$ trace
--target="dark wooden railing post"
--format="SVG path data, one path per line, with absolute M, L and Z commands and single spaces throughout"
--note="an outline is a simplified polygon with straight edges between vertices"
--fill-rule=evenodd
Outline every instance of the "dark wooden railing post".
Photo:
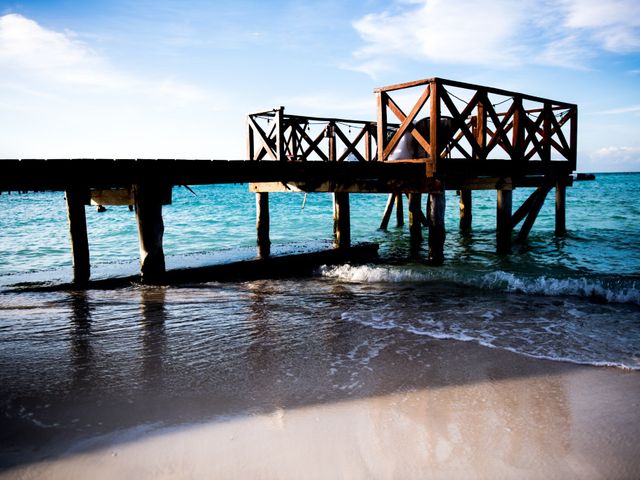
M 275 131 L 276 137 L 276 152 L 277 160 L 282 161 L 286 161 L 284 132 L 285 128 L 284 121 L 284 107 L 282 106 L 276 109 L 275 121 L 276 123 Z
M 572 116 L 570 120 L 570 141 L 569 139 L 570 152 L 569 165 L 570 171 L 576 171 L 577 153 L 577 140 L 578 118 L 578 108 L 579 107 L 575 106 L 571 108 L 570 116 L 571 114 Z
M 166 192 L 166 187 L 155 184 L 146 183 L 133 185 L 134 198 L 139 240 L 140 258 L 140 273 L 143 281 L 147 283 L 154 283 L 162 281 L 165 273 L 165 261 L 163 249 L 163 239 L 164 227 L 162 213 L 163 196 Z
M 85 284 L 90 279 L 90 258 L 86 218 L 85 205 L 88 202 L 89 192 L 87 188 L 70 187 L 65 192 L 71 245 L 73 265 L 73 282 L 77 284 Z
M 254 134 L 252 126 L 248 115 L 247 120 L 247 158 L 250 160 L 254 160 L 255 154 L 255 145 Z
M 378 158 L 377 160 L 381 162 L 385 160 L 384 156 L 384 152 L 387 142 L 387 115 L 388 93 L 381 91 L 376 93 L 377 101 L 377 144 Z
M 427 176 L 434 176 L 437 172 L 437 165 L 439 157 L 440 146 L 438 142 L 438 126 L 440 119 L 440 90 L 442 87 L 438 79 L 435 79 L 430 82 L 430 133 L 429 144 L 430 148 L 429 157 L 430 157 L 427 161 Z

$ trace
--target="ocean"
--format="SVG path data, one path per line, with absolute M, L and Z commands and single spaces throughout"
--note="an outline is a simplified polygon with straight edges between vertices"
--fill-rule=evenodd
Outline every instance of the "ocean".
M 109 417 L 116 426 L 130 417 L 139 422 L 161 422 L 171 404 L 189 404 L 180 420 L 190 421 L 207 408 L 206 399 L 215 391 L 219 415 L 225 414 L 225 398 L 251 406 L 252 391 L 234 391 L 241 379 L 251 378 L 254 386 L 293 382 L 310 372 L 304 366 L 313 360 L 313 373 L 322 379 L 315 394 L 319 400 L 335 391 L 347 395 L 358 390 L 363 375 L 376 375 L 372 361 L 390 348 L 420 369 L 420 349 L 433 349 L 438 342 L 468 342 L 529 357 L 626 370 L 640 370 L 640 206 L 634 196 L 640 188 L 640 173 L 599 174 L 595 181 L 576 182 L 567 192 L 567 236 L 554 237 L 554 201 L 550 194 L 525 245 L 515 245 L 510 255 L 495 254 L 495 191 L 473 192 L 473 231 L 465 234 L 458 231 L 458 197 L 447 191 L 445 266 L 426 265 L 426 242 L 416 257 L 409 245 L 408 226 L 394 227 L 395 215 L 387 231 L 378 230 L 387 195 L 351 195 L 352 241 L 380 243 L 379 260 L 363 265 L 322 266 L 311 277 L 206 283 L 164 287 L 133 285 L 115 290 L 23 292 L 15 284 L 64 282 L 71 279 L 70 251 L 63 193 L 0 194 L 0 402 L 4 417 L 25 420 L 15 431 L 5 430 L 3 441 L 37 427 L 39 435 L 62 424 L 71 429 L 98 428 L 107 422 L 87 409 L 109 403 L 121 414 Z M 242 184 L 174 189 L 173 204 L 164 207 L 165 231 L 164 247 L 169 269 L 255 256 L 255 196 Z M 276 251 L 329 246 L 332 236 L 332 202 L 330 194 L 271 194 L 271 238 Z M 126 207 L 109 207 L 101 213 L 87 207 L 93 279 L 136 273 L 138 256 L 135 217 Z M 166 406 L 154 408 L 136 399 L 141 390 Z M 514 211 L 531 190 L 519 189 L 514 192 Z

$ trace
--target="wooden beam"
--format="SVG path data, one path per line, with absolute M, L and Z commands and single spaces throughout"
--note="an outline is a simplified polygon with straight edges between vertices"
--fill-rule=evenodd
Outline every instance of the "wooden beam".
M 427 215 L 429 235 L 428 240 L 429 247 L 428 258 L 430 264 L 438 266 L 444 264 L 444 245 L 446 237 L 445 221 L 446 199 L 444 185 L 442 191 L 430 193 L 427 205 Z
M 497 217 L 496 240 L 496 247 L 497 253 L 501 254 L 510 253 L 511 249 L 511 242 L 512 222 L 511 218 L 512 210 L 512 190 L 497 190 Z
M 465 231 L 470 231 L 472 226 L 472 191 L 468 189 L 461 189 L 460 192 L 460 199 L 459 203 L 460 213 L 460 230 Z
M 547 195 L 552 187 L 550 186 L 546 186 L 537 190 L 534 203 L 532 203 L 531 208 L 516 239 L 516 242 L 521 243 L 526 242 L 529 233 L 536 219 L 539 212 L 543 205 Z
M 334 230 L 335 246 L 340 249 L 349 248 L 351 243 L 350 226 L 350 217 L 349 194 L 347 193 L 338 192 L 333 194 L 334 200 Z
M 90 277 L 90 259 L 86 219 L 85 206 L 88 200 L 88 189 L 80 188 L 70 188 L 65 191 L 70 236 L 73 266 L 73 282 L 79 285 L 86 284 Z
M 266 258 L 270 256 L 270 223 L 269 200 L 269 193 L 256 193 L 256 223 L 257 239 L 258 253 L 260 258 Z
M 516 211 L 513 215 L 511 221 L 511 225 L 513 229 L 528 215 L 531 210 L 532 205 L 535 203 L 537 196 L 541 190 L 542 190 L 546 187 L 542 186 L 536 189 L 523 203 Z
M 396 193 L 390 193 L 387 202 L 381 223 L 379 228 L 382 230 L 386 230 L 393 210 L 394 204 L 396 200 Z
M 137 184 L 133 186 L 136 216 L 138 229 L 140 256 L 140 272 L 143 283 L 157 283 L 163 281 L 165 272 L 165 261 L 163 249 L 163 239 L 164 227 L 162 215 L 162 200 L 166 187 L 149 183 L 145 184 Z

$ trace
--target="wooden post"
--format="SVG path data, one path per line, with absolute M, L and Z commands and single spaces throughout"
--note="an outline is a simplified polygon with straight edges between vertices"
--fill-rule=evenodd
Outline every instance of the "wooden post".
M 261 258 L 266 258 L 270 256 L 270 238 L 269 234 L 270 230 L 269 193 L 256 193 L 256 223 L 257 237 L 258 253 Z
M 285 145 L 284 132 L 285 128 L 284 121 L 284 107 L 280 106 L 276 111 L 275 119 L 276 149 L 277 160 L 281 161 L 286 162 L 287 160 L 285 153 Z
M 561 180 L 556 181 L 556 194 L 555 217 L 555 233 L 558 237 L 566 234 L 566 184 Z
M 409 219 L 410 241 L 413 244 L 419 244 L 423 239 L 421 217 L 420 215 L 421 211 L 421 193 L 409 193 Z
M 387 110 L 388 96 L 386 92 L 377 92 L 377 150 L 378 156 L 377 160 L 381 162 L 384 161 L 384 151 L 387 143 L 386 139 L 387 131 L 386 133 L 387 123 Z
M 85 204 L 88 199 L 88 190 L 81 188 L 68 188 L 65 193 L 67 208 L 70 237 L 73 263 L 73 282 L 77 284 L 84 284 L 90 279 L 90 260 L 87 229 L 85 208 Z
M 486 156 L 485 150 L 486 146 L 487 130 L 487 119 L 484 104 L 485 99 L 487 98 L 486 95 L 482 95 L 482 101 L 478 102 L 477 109 L 476 141 L 481 150 L 473 149 L 474 153 L 474 157 L 477 159 L 484 160 Z
M 496 249 L 498 254 L 510 253 L 511 249 L 511 242 L 512 220 L 511 216 L 512 212 L 512 190 L 497 190 L 497 226 L 496 235 L 497 245 Z
M 396 201 L 396 226 L 401 228 L 404 224 L 403 201 L 403 195 L 400 193 L 396 195 L 395 203 Z
M 165 272 L 165 262 L 162 242 L 163 240 L 164 226 L 162 216 L 162 202 L 164 190 L 163 186 L 148 184 L 138 184 L 133 186 L 136 216 L 138 229 L 140 256 L 140 272 L 143 282 L 152 283 L 161 281 Z
M 444 243 L 446 238 L 445 219 L 446 201 L 444 184 L 441 192 L 434 192 L 430 193 L 427 205 L 427 217 L 429 228 L 429 235 L 428 239 L 429 247 L 429 254 L 428 252 L 429 262 L 433 265 L 442 265 L 444 262 Z
M 349 194 L 345 192 L 333 192 L 334 204 L 334 228 L 335 246 L 338 248 L 348 248 L 350 245 L 350 217 Z
M 438 143 L 438 128 L 440 117 L 440 95 L 439 91 L 441 87 L 440 83 L 438 79 L 434 79 L 430 84 L 430 120 L 429 124 L 430 130 L 430 134 L 429 141 L 431 149 L 429 153 L 429 160 L 427 160 L 427 176 L 434 176 L 437 172 L 437 168 L 439 157 L 440 146 Z
M 464 189 L 460 191 L 460 200 L 459 204 L 460 208 L 460 230 L 465 231 L 470 231 L 472 226 L 472 190 Z

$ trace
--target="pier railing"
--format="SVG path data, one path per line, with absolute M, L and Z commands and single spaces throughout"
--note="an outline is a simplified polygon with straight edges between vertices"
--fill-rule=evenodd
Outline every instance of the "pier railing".
M 427 163 L 427 175 L 466 173 L 490 174 L 495 173 L 508 175 L 545 172 L 551 169 L 573 171 L 576 166 L 577 134 L 577 105 L 494 88 L 436 78 L 430 78 L 376 89 L 378 110 L 377 115 L 377 136 L 380 140 L 378 151 L 378 161 L 419 161 Z M 420 154 L 404 159 L 390 160 L 390 156 L 407 132 Z M 389 129 L 389 117 L 400 122 L 399 128 Z M 439 121 L 419 121 L 425 117 Z
M 286 114 L 283 106 L 277 109 L 250 114 L 247 118 L 247 152 L 249 160 L 306 161 L 358 161 L 362 162 L 376 160 L 376 146 L 375 137 L 377 129 L 375 122 L 369 121 L 316 117 Z

